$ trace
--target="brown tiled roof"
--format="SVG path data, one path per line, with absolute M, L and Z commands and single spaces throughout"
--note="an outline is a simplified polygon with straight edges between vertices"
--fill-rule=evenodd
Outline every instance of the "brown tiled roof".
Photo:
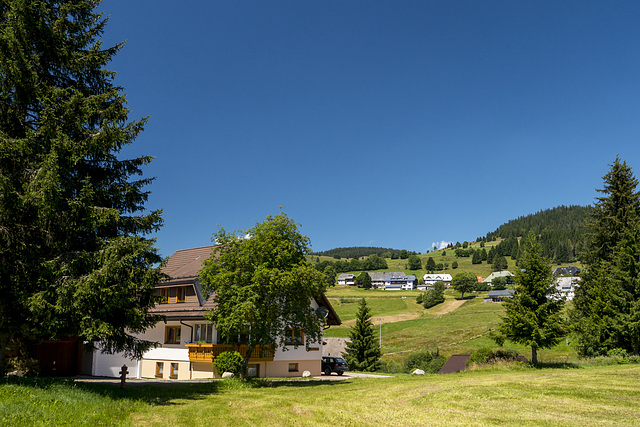
M 196 277 L 202 266 L 203 261 L 209 257 L 216 246 L 214 245 L 181 250 L 176 251 L 167 261 L 166 265 L 161 270 L 172 279 Z

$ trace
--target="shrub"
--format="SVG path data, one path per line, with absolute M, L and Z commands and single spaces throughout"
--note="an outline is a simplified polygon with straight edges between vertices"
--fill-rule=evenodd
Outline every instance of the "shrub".
M 471 354 L 468 364 L 476 363 L 477 364 L 494 363 L 502 361 L 513 361 L 517 360 L 518 356 L 518 352 L 514 350 L 499 349 L 494 351 L 489 347 L 482 347 Z
M 387 361 L 381 359 L 380 362 L 380 366 L 379 370 L 382 372 L 387 373 L 399 373 L 403 372 L 403 366 L 399 363 L 393 360 Z
M 403 363 L 403 371 L 406 373 L 410 373 L 416 369 L 420 369 L 428 373 L 437 373 L 447 360 L 444 357 L 439 355 L 439 350 L 430 350 L 424 349 L 413 353 L 406 358 Z
M 417 304 L 421 304 L 423 303 L 424 293 L 419 293 L 416 297 L 416 302 Z
M 215 358 L 213 362 L 214 369 L 220 377 L 225 372 L 232 372 L 237 376 L 240 372 L 241 367 L 243 359 L 240 353 L 236 351 L 228 351 L 222 353 Z

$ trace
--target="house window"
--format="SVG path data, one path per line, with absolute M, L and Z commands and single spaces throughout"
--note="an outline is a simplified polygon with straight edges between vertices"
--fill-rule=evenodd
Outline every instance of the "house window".
M 288 371 L 291 372 L 298 372 L 298 363 L 289 363 Z
M 302 345 L 304 341 L 304 334 L 302 329 L 298 328 L 288 328 L 285 332 L 285 345 Z
M 156 362 L 156 368 L 155 377 L 158 378 L 162 378 L 163 376 L 163 371 L 164 363 L 162 362 Z
M 162 288 L 164 289 L 160 289 L 160 303 L 168 303 L 169 301 L 169 289 L 167 288 Z
M 181 340 L 181 327 L 179 326 L 167 326 L 165 332 L 165 343 L 168 344 L 180 344 Z
M 176 302 L 179 303 L 186 302 L 186 287 L 180 287 L 176 288 Z
M 194 341 L 198 342 L 213 343 L 213 324 L 208 324 L 196 324 L 194 327 Z
M 171 367 L 170 376 L 171 379 L 177 379 L 178 377 L 178 368 L 179 364 L 177 363 L 171 363 Z
M 258 378 L 259 376 L 259 364 L 249 364 L 247 367 L 247 371 L 248 377 L 254 378 Z

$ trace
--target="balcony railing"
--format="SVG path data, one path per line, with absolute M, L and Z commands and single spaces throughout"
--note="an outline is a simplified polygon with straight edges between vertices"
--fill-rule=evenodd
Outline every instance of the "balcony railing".
M 248 347 L 247 345 L 219 344 L 186 344 L 186 346 L 189 350 L 189 360 L 192 362 L 208 362 L 212 363 L 215 358 L 222 353 L 228 351 L 238 351 L 243 357 Z M 269 361 L 273 361 L 275 352 L 274 349 L 268 346 L 258 346 L 252 351 L 249 362 Z

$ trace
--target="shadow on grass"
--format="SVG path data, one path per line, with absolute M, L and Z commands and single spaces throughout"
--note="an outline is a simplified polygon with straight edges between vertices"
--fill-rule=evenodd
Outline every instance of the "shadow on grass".
M 466 295 L 468 296 L 460 297 L 455 297 L 456 300 L 467 300 L 474 299 L 478 296 L 474 295 Z
M 267 380 L 257 379 L 244 381 L 238 379 L 216 380 L 194 383 L 168 382 L 157 383 L 131 382 L 121 389 L 119 383 L 91 382 L 77 381 L 73 379 L 24 377 L 8 377 L 0 380 L 0 386 L 9 385 L 36 388 L 44 390 L 63 388 L 78 390 L 114 400 L 124 399 L 138 401 L 152 405 L 177 405 L 176 400 L 199 400 L 211 395 L 220 394 L 228 391 L 244 389 L 292 387 L 313 387 L 321 385 L 336 385 L 344 381 L 300 380 L 292 380 L 282 379 Z
M 533 367 L 537 369 L 581 369 L 584 367 L 579 364 L 571 362 L 539 362 L 536 364 L 529 364 Z

